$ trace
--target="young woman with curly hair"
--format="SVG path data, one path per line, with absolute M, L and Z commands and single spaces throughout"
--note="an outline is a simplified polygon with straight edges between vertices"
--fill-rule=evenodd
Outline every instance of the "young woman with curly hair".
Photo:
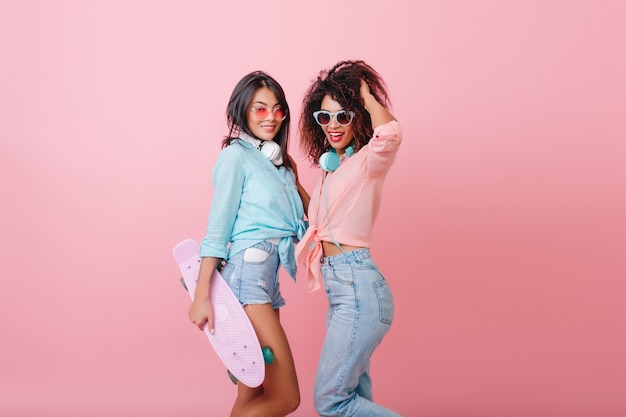
M 330 69 L 322 71 L 306 93 L 300 123 L 301 145 L 313 163 L 318 163 L 324 172 L 311 195 L 308 213 L 309 229 L 296 248 L 296 258 L 307 267 L 309 290 L 317 290 L 323 284 L 329 300 L 325 337 L 315 382 L 314 401 L 318 413 L 323 416 L 398 416 L 398 414 L 373 402 L 370 359 L 374 351 L 390 328 L 394 312 L 394 303 L 388 284 L 371 257 L 369 249 L 371 234 L 380 205 L 384 179 L 394 160 L 402 139 L 400 126 L 388 109 L 390 104 L 384 81 L 374 69 L 362 61 L 342 61 Z

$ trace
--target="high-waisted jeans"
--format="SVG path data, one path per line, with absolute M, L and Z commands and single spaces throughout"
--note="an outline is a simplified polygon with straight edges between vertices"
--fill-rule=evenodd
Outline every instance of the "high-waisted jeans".
M 368 249 L 365 248 L 328 257 L 322 258 L 322 271 L 325 288 L 329 302 L 326 325 L 327 329 L 317 373 L 314 392 L 314 401 L 317 412 L 322 416 L 400 416 L 397 414 L 373 402 L 372 383 L 370 376 L 370 359 L 374 351 L 390 328 L 394 313 L 394 304 L 391 292 L 386 281 L 373 262 Z

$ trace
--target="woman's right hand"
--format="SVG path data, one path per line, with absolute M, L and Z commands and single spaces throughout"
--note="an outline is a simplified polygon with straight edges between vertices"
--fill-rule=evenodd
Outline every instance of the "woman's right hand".
M 208 328 L 211 334 L 215 333 L 214 332 L 214 317 L 212 304 L 209 299 L 207 294 L 207 298 L 201 297 L 195 297 L 191 305 L 189 312 L 189 317 L 192 323 L 198 326 L 199 330 L 203 330 L 206 322 L 208 322 Z
M 212 275 L 221 259 L 211 257 L 203 257 L 201 262 L 199 274 L 192 303 L 188 313 L 191 322 L 198 326 L 200 330 L 204 329 L 205 323 L 208 323 L 208 329 L 212 335 L 214 332 L 214 314 L 212 304 L 210 300 L 210 283 Z

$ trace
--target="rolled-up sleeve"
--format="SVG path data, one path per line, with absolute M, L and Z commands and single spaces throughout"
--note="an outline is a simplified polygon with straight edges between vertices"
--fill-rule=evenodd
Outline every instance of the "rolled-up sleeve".
M 402 133 L 400 125 L 397 121 L 393 120 L 375 128 L 373 136 L 369 143 L 370 151 L 368 155 L 367 166 L 367 170 L 368 176 L 373 177 L 386 172 L 393 163 L 397 152 L 402 141 Z
M 214 191 L 206 234 L 201 243 L 200 250 L 200 256 L 205 257 L 209 256 L 219 258 L 226 258 L 228 254 L 228 244 L 230 240 L 241 199 L 244 181 L 244 174 L 237 160 L 237 155 L 227 148 L 219 154 L 216 164 L 213 170 L 213 181 Z

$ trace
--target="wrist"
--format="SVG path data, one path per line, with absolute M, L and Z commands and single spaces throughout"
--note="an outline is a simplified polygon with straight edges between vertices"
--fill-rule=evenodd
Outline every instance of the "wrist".
M 368 92 L 362 96 L 363 100 L 363 104 L 366 109 L 369 113 L 372 104 L 377 103 L 377 101 L 375 97 L 370 93 L 372 92 Z

